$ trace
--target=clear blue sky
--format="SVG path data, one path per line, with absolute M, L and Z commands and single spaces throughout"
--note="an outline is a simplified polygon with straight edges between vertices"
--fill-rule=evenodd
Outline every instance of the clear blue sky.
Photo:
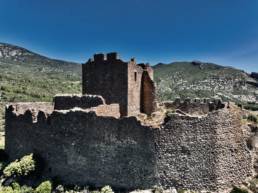
M 92 54 L 99 52 L 118 51 L 123 58 L 127 59 L 134 56 L 140 62 L 149 62 L 153 64 L 160 62 L 168 63 L 173 61 L 192 60 L 202 60 L 241 68 L 247 71 L 258 71 L 258 0 L 0 0 L 0 41 L 18 45 L 50 57 L 80 62 L 86 61 Z

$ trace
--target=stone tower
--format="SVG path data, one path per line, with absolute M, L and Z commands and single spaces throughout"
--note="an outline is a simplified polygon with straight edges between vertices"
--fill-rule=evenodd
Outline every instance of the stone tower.
M 100 95 L 105 99 L 107 104 L 116 103 L 120 104 L 120 110 L 121 116 L 128 116 L 135 115 L 141 112 L 150 115 L 154 111 L 155 107 L 155 85 L 153 81 L 153 69 L 149 65 L 145 64 L 136 64 L 136 60 L 132 59 L 128 62 L 125 62 L 119 59 L 117 53 L 109 53 L 105 55 L 103 54 L 95 54 L 93 59 L 89 59 L 86 63 L 82 65 L 83 89 L 83 94 L 87 94 Z

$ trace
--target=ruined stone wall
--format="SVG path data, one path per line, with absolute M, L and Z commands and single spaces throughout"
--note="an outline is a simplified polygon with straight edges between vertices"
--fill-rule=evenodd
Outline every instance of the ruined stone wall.
M 133 58 L 130 62 L 124 62 L 118 58 L 117 53 L 110 53 L 105 56 L 104 54 L 98 54 L 94 55 L 94 59 L 89 61 L 85 64 L 82 65 L 83 83 L 83 94 L 87 94 L 100 95 L 105 99 L 107 104 L 116 103 L 120 104 L 120 112 L 122 116 L 132 116 L 136 115 L 140 113 L 141 108 L 143 102 L 148 103 L 149 101 L 151 107 L 152 103 L 151 99 L 154 97 L 155 87 L 151 86 L 153 84 L 148 84 L 149 82 L 153 82 L 153 71 L 151 67 L 145 64 L 137 64 Z M 145 95 L 147 98 L 146 102 L 142 100 L 142 92 L 148 93 L 143 90 L 149 90 L 152 89 L 150 96 Z M 144 72 L 149 75 L 149 79 L 142 79 L 143 70 Z M 147 81 L 143 85 L 142 81 Z M 145 88 L 141 88 L 146 85 L 148 86 Z M 150 109 L 148 109 L 148 115 L 149 113 Z
M 101 187 L 108 184 L 116 188 L 134 189 L 138 187 L 143 188 L 151 187 L 156 181 L 154 133 L 149 127 L 143 126 L 133 117 L 119 119 L 112 117 L 97 117 L 94 112 L 76 111 L 55 111 L 47 117 L 43 113 L 39 113 L 38 121 L 33 123 L 31 114 L 28 112 L 23 115 L 18 116 L 9 109 L 6 114 L 6 150 L 10 156 L 11 160 L 18 158 L 31 152 L 39 154 L 46 162 L 46 168 L 44 172 L 44 176 L 56 177 L 64 182 L 68 184 L 91 185 Z
M 238 184 L 251 174 L 251 156 L 241 129 L 239 115 L 227 108 L 220 109 L 200 118 L 175 114 L 171 114 L 166 117 L 163 124 L 158 129 L 143 125 L 133 117 L 116 118 L 112 116 L 97 116 L 95 112 L 90 112 L 80 109 L 56 111 L 49 115 L 42 112 L 37 113 L 37 118 L 34 122 L 31 111 L 27 111 L 23 114 L 16 114 L 14 108 L 8 107 L 6 114 L 6 150 L 12 160 L 32 152 L 41 155 L 46 161 L 46 168 L 43 176 L 52 177 L 57 177 L 65 183 L 70 184 L 101 186 L 110 185 L 114 188 L 130 189 L 147 188 L 157 185 L 168 187 L 174 186 L 180 188 L 218 190 L 226 188 L 234 184 Z
M 163 102 L 164 106 L 169 109 L 178 109 L 184 112 L 189 114 L 204 115 L 215 110 L 221 109 L 225 107 L 227 105 L 224 103 L 219 99 L 187 99 L 183 100 L 179 99 L 174 100 L 176 101 L 167 101 Z
M 80 108 L 85 109 L 89 108 L 94 107 L 105 104 L 105 101 L 102 96 L 96 95 L 74 95 L 68 94 L 66 95 L 56 95 L 53 100 L 54 102 L 54 109 L 58 110 L 62 110 L 71 109 L 75 107 L 79 107 Z
M 212 112 L 202 118 L 173 114 L 166 118 L 166 122 L 160 132 L 157 139 L 158 159 L 157 163 L 161 184 L 166 187 L 174 187 L 191 189 L 195 190 L 206 189 L 218 192 L 223 189 L 229 188 L 233 185 L 236 185 L 244 181 L 247 177 L 252 175 L 251 154 L 247 147 L 241 126 L 239 115 L 226 109 Z
M 153 81 L 150 77 L 149 73 L 146 71 L 144 71 L 142 75 L 141 88 L 141 112 L 142 112 L 148 115 L 151 115 L 152 111 L 153 113 L 155 109 L 155 86 Z
M 86 112 L 95 112 L 97 116 L 102 116 L 106 117 L 111 116 L 117 118 L 121 117 L 120 116 L 120 109 L 118 104 L 112 104 L 108 105 L 100 105 L 96 107 L 89 108 L 83 111 Z
M 116 53 L 107 54 L 107 59 L 104 54 L 100 54 L 94 55 L 94 60 L 91 60 L 86 63 L 82 65 L 83 90 L 83 94 L 101 95 L 105 99 L 107 104 L 116 103 L 120 104 L 120 112 L 122 116 L 127 115 L 127 108 L 128 100 L 127 102 L 128 96 L 127 98 L 128 92 L 128 63 L 122 61 L 118 59 Z
M 128 115 L 136 115 L 140 113 L 140 107 L 141 89 L 141 85 L 143 69 L 139 66 L 133 61 L 131 61 L 128 65 Z
M 54 110 L 59 110 L 64 112 L 68 110 L 78 110 L 80 109 L 85 112 L 94 112 L 99 116 L 110 116 L 118 118 L 120 117 L 120 108 L 119 104 L 106 104 L 105 101 L 102 96 L 96 95 L 72 95 L 69 94 L 65 95 L 58 95 L 54 97 Z

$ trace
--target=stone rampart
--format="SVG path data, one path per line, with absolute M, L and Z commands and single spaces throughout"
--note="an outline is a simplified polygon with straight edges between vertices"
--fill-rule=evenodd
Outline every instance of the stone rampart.
M 145 126 L 134 117 L 117 118 L 113 116 L 98 116 L 94 111 L 78 109 L 55 111 L 48 115 L 40 110 L 37 114 L 37 118 L 34 122 L 31 110 L 26 111 L 22 114 L 17 114 L 11 105 L 6 111 L 6 149 L 12 161 L 13 160 L 31 152 L 39 154 L 46 161 L 46 165 L 43 176 L 57 178 L 67 184 L 90 185 L 98 187 L 109 184 L 116 189 L 127 189 L 149 188 L 155 185 L 160 185 L 167 187 L 187 188 L 197 190 L 203 189 L 220 192 L 220 190 L 242 182 L 252 174 L 251 154 L 246 144 L 246 140 L 241 129 L 239 113 L 232 112 L 232 108 L 224 108 L 210 112 L 205 116 L 197 117 L 175 114 L 168 114 L 160 128 L 154 128 L 150 126 Z
M 107 184 L 120 189 L 133 189 L 137 187 L 146 188 L 156 184 L 155 155 L 154 132 L 148 127 L 144 126 L 134 117 L 119 119 L 112 117 L 106 117 L 98 116 L 93 112 L 88 112 L 74 109 L 70 111 L 55 111 L 48 116 L 44 116 L 44 113 L 38 113 L 38 122 L 33 122 L 31 113 L 28 111 L 22 115 L 17 115 L 10 107 L 6 113 L 6 149 L 12 161 L 13 160 L 31 152 L 38 154 L 45 160 L 46 165 L 44 176 L 58 178 L 66 184 L 90 185 L 94 186 L 101 187 Z

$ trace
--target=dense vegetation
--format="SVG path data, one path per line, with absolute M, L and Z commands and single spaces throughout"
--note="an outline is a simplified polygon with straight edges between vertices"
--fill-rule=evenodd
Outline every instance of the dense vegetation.
M 67 64 L 51 65 L 44 65 L 44 63 L 38 63 L 36 64 L 32 63 L 14 62 L 5 60 L 5 62 L 0 60 L 0 92 L 1 102 L 26 101 L 51 101 L 53 96 L 58 93 L 79 93 L 81 88 L 80 77 L 80 66 L 76 64 L 73 64 L 73 68 L 67 69 Z
M 4 105 L 6 102 L 29 101 L 52 101 L 53 96 L 58 93 L 81 93 L 81 67 L 79 64 L 50 59 L 31 52 L 22 48 L 4 44 L 0 44 L 0 67 L 0 131 L 3 127 L 3 117 Z M 2 56 L 5 51 L 6 55 Z
M 229 100 L 241 103 L 254 102 L 258 101 L 258 95 L 257 90 L 258 84 L 256 80 L 252 78 L 246 73 L 240 70 L 229 67 L 226 67 L 210 63 L 194 62 L 175 62 L 170 64 L 159 64 L 154 67 L 155 73 L 154 73 L 158 91 L 158 95 L 161 100 L 172 100 L 177 97 L 182 98 L 209 98 L 217 96 L 225 100 Z

